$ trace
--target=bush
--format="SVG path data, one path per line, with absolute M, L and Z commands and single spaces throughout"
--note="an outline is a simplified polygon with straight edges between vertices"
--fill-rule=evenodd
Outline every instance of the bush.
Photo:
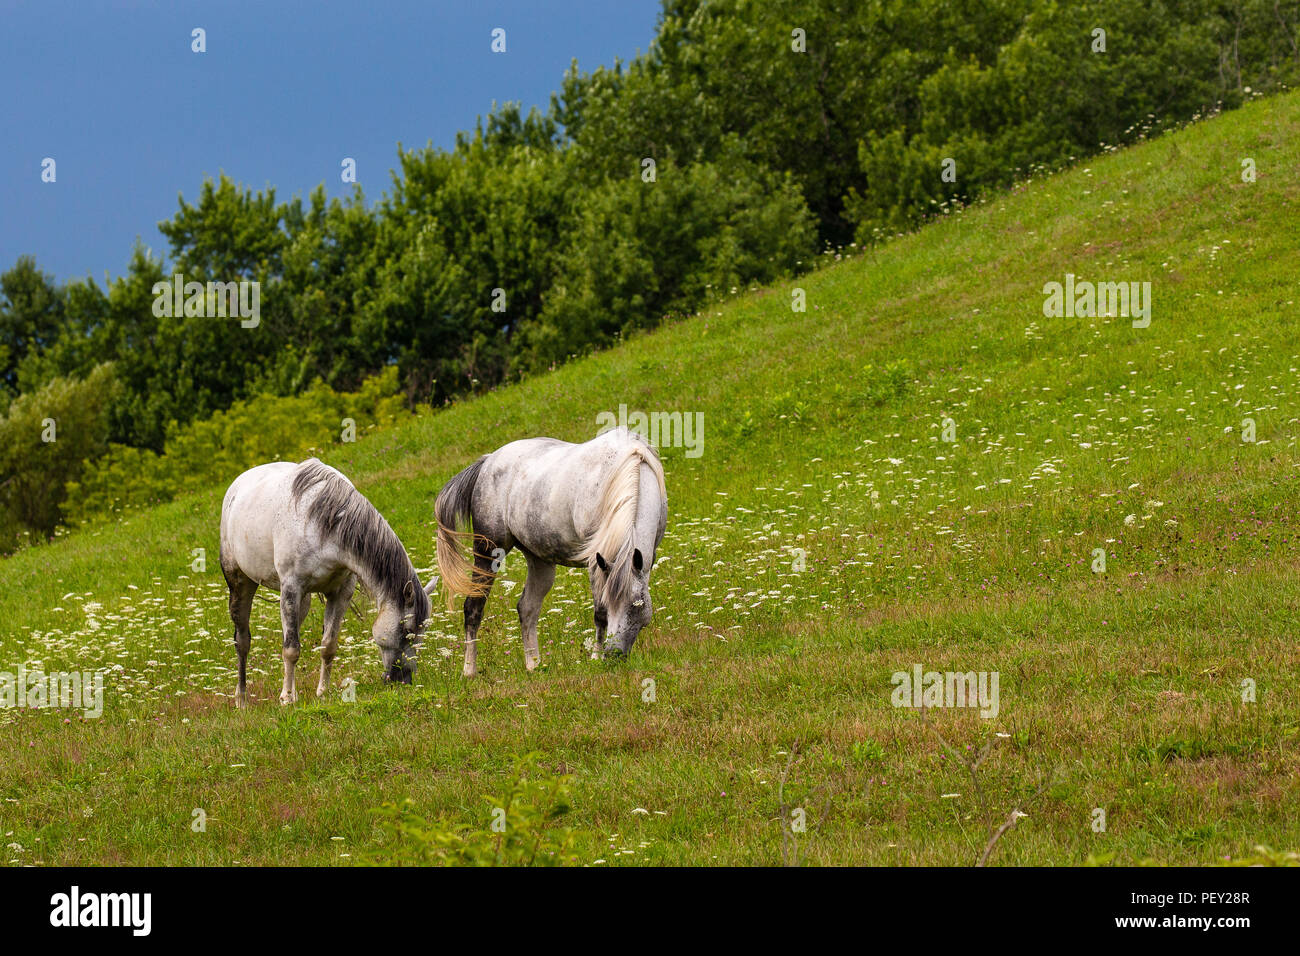
M 476 825 L 454 824 L 442 816 L 431 823 L 416 813 L 411 799 L 398 804 L 386 803 L 375 811 L 386 837 L 383 845 L 362 858 L 371 865 L 518 866 L 552 866 L 577 865 L 578 858 L 574 848 L 580 834 L 573 829 L 554 825 L 570 811 L 569 796 L 573 775 L 535 777 L 539 755 L 534 752 L 516 760 L 513 783 L 505 796 L 484 796 L 487 806 L 485 822 Z
M 274 460 L 297 460 L 321 448 L 344 440 L 344 419 L 353 419 L 357 437 L 368 428 L 387 426 L 403 413 L 396 368 L 391 366 L 353 393 L 338 393 L 318 381 L 301 395 L 286 397 L 265 395 L 239 402 L 209 418 L 183 426 L 171 425 L 162 456 L 149 450 L 114 444 L 103 457 L 88 463 L 83 474 L 67 482 L 63 514 L 69 525 L 80 525 L 105 514 L 170 500 L 181 494 L 217 485 L 258 464 Z
M 58 525 L 65 484 L 79 477 L 86 459 L 101 454 L 108 446 L 108 410 L 119 389 L 112 366 L 104 363 L 91 371 L 84 379 L 57 377 L 39 389 L 16 398 L 0 422 L 0 547 L 10 551 L 25 530 L 47 535 Z
M 870 364 L 863 367 L 861 380 L 865 386 L 856 398 L 856 403 L 875 407 L 883 405 L 903 395 L 915 379 L 915 371 L 912 363 L 905 359 L 887 361 L 882 369 Z

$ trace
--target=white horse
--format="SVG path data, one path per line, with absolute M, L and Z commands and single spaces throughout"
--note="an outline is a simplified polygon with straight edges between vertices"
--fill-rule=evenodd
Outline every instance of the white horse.
M 239 664 L 236 706 L 247 707 L 246 663 L 251 641 L 249 618 L 253 596 L 260 584 L 279 591 L 283 638 L 284 679 L 280 700 L 283 705 L 297 701 L 293 672 L 300 653 L 299 630 L 308 613 L 313 592 L 323 595 L 326 601 L 318 697 L 326 694 L 342 621 L 359 578 L 379 610 L 371 632 L 381 651 L 385 680 L 410 683 L 415 669 L 418 638 L 429 613 L 429 599 L 437 579 L 425 589 L 400 541 L 379 512 L 341 473 L 313 458 L 303 463 L 276 462 L 253 467 L 234 480 L 224 497 L 220 527 L 220 563 L 230 591 L 229 603 Z
M 464 676 L 476 675 L 476 639 L 487 597 L 505 554 L 516 547 L 524 553 L 528 566 L 527 580 L 517 608 L 522 630 L 526 668 L 533 671 L 540 662 L 537 627 L 542 603 L 553 584 L 556 565 L 588 568 L 593 599 L 597 646 L 607 656 L 626 655 L 652 614 L 648 579 L 666 526 L 667 505 L 663 470 L 655 449 L 634 433 L 619 427 L 581 445 L 545 438 L 515 441 L 482 458 L 452 478 L 439 493 L 434 507 L 438 523 L 437 559 L 451 609 L 456 595 L 464 595 L 465 647 Z M 472 525 L 473 565 L 461 554 L 458 539 L 463 525 Z

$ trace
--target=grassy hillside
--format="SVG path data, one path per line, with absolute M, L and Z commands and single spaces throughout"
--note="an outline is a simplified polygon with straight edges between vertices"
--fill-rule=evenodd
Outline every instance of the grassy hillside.
M 479 454 L 524 435 L 593 438 L 598 412 L 619 408 L 704 413 L 703 456 L 664 448 L 671 520 L 652 582 L 656 617 L 622 667 L 586 661 L 580 643 L 593 632 L 584 573 L 561 571 L 542 618 L 543 671 L 526 675 L 514 609 L 524 568 L 516 554 L 486 611 L 476 683 L 459 679 L 459 615 L 435 611 L 415 688 L 383 688 L 367 624 L 349 618 L 334 678 L 360 681 L 356 700 L 279 706 L 279 612 L 268 602 L 254 609 L 253 709 L 233 711 L 234 655 L 216 551 L 221 487 L 0 561 L 0 669 L 109 670 L 104 716 L 94 721 L 66 711 L 0 711 L 0 827 L 11 863 L 344 863 L 389 850 L 370 808 L 409 796 L 424 815 L 485 827 L 485 796 L 507 786 L 514 754 L 539 750 L 546 773 L 574 773 L 573 814 L 582 860 L 607 863 L 780 863 L 789 810 L 808 808 L 796 853 L 805 863 L 970 863 L 1014 807 L 1029 813 L 993 849 L 993 864 L 1078 864 L 1089 858 L 1199 864 L 1300 847 L 1297 426 L 1300 421 L 1298 95 L 1287 94 L 1044 180 L 800 280 L 809 308 L 794 313 L 790 286 L 740 294 L 705 314 L 494 394 L 414 419 L 331 458 L 382 509 L 421 567 L 433 564 L 432 501 L 440 484 Z M 1044 318 L 1042 286 L 1069 273 L 1090 281 L 1150 281 L 1154 305 L 1149 329 L 1120 318 Z M 893 708 L 891 673 L 924 669 L 999 672 L 1000 713 Z M 961 762 L 991 744 L 973 780 Z M 189 828 L 194 807 L 209 814 L 205 834 Z M 1254 159 L 1258 181 L 1242 183 L 1242 159 Z M 206 571 L 190 570 L 196 548 L 206 549 Z M 1242 702 L 1242 681 L 1254 681 L 1256 702 Z M 299 667 L 316 665 L 312 639 Z M 319 635 L 319 603 L 306 632 Z

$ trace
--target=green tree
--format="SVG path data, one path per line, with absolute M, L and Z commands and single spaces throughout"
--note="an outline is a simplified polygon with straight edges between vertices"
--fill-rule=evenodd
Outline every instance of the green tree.
M 21 256 L 13 267 L 0 275 L 0 395 L 11 394 L 17 385 L 19 365 L 30 355 L 38 355 L 55 341 L 62 327 L 64 312 L 64 297 L 51 276 L 39 270 L 33 257 Z
M 795 184 L 787 177 L 766 176 L 737 159 L 731 163 L 657 166 L 655 182 L 645 182 L 634 170 L 585 196 L 562 252 L 558 273 L 539 316 L 524 325 L 516 351 L 516 367 L 533 371 L 603 344 L 635 329 L 655 326 L 665 316 L 693 311 L 712 298 L 798 270 L 815 252 L 815 225 Z
M 79 476 L 86 460 L 101 455 L 108 445 L 109 409 L 118 389 L 111 364 L 98 365 L 85 379 L 56 378 L 38 390 L 14 399 L 0 423 L 0 539 L 7 551 L 25 530 L 48 536 L 58 525 L 65 483 Z

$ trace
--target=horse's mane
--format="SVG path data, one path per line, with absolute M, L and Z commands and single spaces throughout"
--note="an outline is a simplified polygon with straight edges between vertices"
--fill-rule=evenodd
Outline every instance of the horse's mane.
M 589 535 L 578 555 L 579 559 L 590 564 L 598 552 L 609 567 L 602 594 L 598 596 L 606 606 L 617 603 L 628 595 L 633 579 L 632 557 L 635 550 L 634 531 L 640 496 L 640 468 L 642 464 L 648 466 L 656 479 L 660 496 L 666 498 L 665 480 L 662 466 L 656 450 L 633 433 L 629 433 L 631 440 L 616 460 L 601 496 L 596 527 Z
M 296 468 L 291 488 L 292 502 L 297 505 L 305 493 L 314 488 L 318 489 L 307 508 L 306 518 L 326 536 L 339 544 L 367 568 L 383 594 L 371 596 L 401 602 L 406 582 L 413 581 L 417 604 L 425 603 L 423 614 L 427 615 L 427 599 L 404 547 L 378 510 L 339 473 L 313 458 L 303 462 Z

